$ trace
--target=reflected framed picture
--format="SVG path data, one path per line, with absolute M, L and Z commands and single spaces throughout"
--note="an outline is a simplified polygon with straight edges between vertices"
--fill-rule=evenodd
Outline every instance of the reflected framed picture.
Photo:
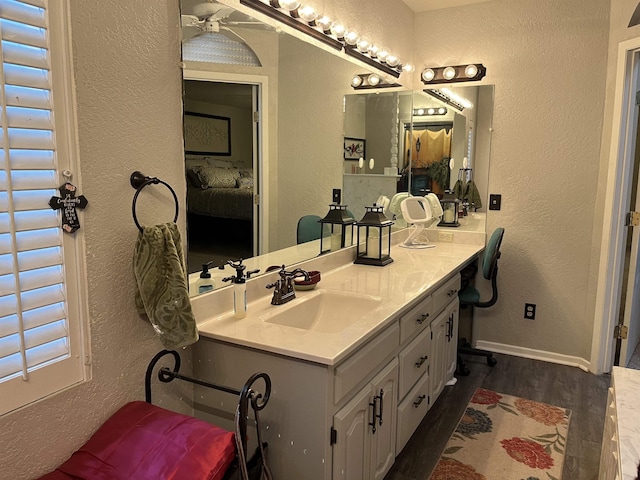
M 185 153 L 190 154 L 227 156 L 231 156 L 231 118 L 213 115 L 193 112 L 184 112 L 184 119 Z
M 362 157 L 363 159 L 365 156 L 365 139 L 361 139 L 348 137 L 344 137 L 344 160 L 357 160 Z

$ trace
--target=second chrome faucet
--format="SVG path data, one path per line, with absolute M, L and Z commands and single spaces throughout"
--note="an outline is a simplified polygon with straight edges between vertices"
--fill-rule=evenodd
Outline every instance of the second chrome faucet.
M 294 281 L 295 277 L 304 277 L 305 281 L 309 281 L 309 276 L 308 272 L 300 268 L 297 268 L 291 271 L 286 271 L 284 264 L 278 273 L 280 278 L 273 283 L 266 285 L 266 288 L 274 288 L 274 291 L 271 303 L 273 305 L 282 305 L 295 298 Z

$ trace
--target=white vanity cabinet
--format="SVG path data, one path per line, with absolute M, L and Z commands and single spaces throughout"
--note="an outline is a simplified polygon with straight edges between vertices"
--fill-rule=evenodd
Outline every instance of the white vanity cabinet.
M 261 413 L 263 440 L 269 443 L 269 462 L 274 478 L 316 480 L 382 480 L 409 439 L 455 370 L 458 305 L 457 296 L 460 280 L 458 272 L 453 272 L 432 292 L 426 292 L 409 308 L 400 312 L 398 317 L 386 319 L 383 327 L 360 344 L 352 353 L 334 364 L 326 364 L 271 352 L 266 348 L 240 345 L 203 336 L 194 347 L 194 376 L 208 382 L 230 385 L 237 385 L 257 371 L 265 372 L 272 378 L 272 393 L 268 405 Z M 195 415 L 225 428 L 231 428 L 235 404 L 226 394 L 195 386 Z M 306 334 L 304 330 L 291 331 L 292 338 L 303 338 Z
M 334 416 L 333 425 L 336 442 L 333 453 L 333 479 L 382 479 L 394 463 L 395 457 L 396 419 L 397 414 L 396 407 L 398 376 L 398 360 L 395 358 L 366 386 L 362 389 Z

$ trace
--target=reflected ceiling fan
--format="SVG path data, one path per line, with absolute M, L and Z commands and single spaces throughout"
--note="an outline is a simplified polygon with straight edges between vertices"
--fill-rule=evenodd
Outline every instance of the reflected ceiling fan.
M 203 33 L 229 33 L 240 41 L 245 42 L 243 38 L 227 26 L 256 25 L 262 25 L 262 23 L 257 21 L 233 21 L 229 20 L 230 15 L 237 11 L 233 8 L 213 2 L 205 2 L 197 4 L 193 7 L 193 14 L 190 15 L 186 14 L 181 15 L 181 23 L 183 30 L 183 42 L 187 40 Z

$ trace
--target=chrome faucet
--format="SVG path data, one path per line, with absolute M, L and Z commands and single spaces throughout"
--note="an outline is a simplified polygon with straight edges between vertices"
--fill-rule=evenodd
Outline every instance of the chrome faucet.
M 278 273 L 280 277 L 276 282 L 266 285 L 266 288 L 274 288 L 274 291 L 271 303 L 273 305 L 282 305 L 295 298 L 294 281 L 295 277 L 304 277 L 305 281 L 309 281 L 309 273 L 298 267 L 290 272 L 286 271 L 284 265 L 283 265 Z

